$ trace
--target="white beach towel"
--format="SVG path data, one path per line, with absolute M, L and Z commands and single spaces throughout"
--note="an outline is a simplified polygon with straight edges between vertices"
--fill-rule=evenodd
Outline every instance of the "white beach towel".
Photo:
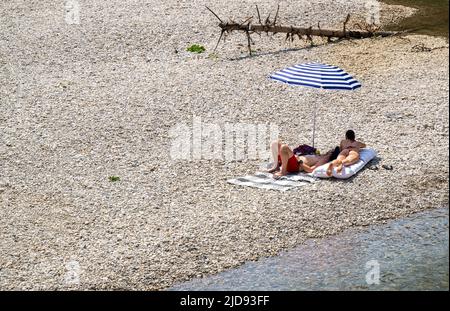
M 265 189 L 275 190 L 284 192 L 289 190 L 309 184 L 313 183 L 317 180 L 315 178 L 309 175 L 300 173 L 296 174 L 291 174 L 282 177 L 278 179 L 274 179 L 273 174 L 262 172 L 258 172 L 253 175 L 248 175 L 227 180 L 227 182 L 231 184 L 251 187 Z

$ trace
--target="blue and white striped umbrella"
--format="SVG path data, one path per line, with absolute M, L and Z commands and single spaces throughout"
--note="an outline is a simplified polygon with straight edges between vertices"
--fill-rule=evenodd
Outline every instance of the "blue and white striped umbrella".
M 319 63 L 306 63 L 304 64 L 296 65 L 286 68 L 271 75 L 270 78 L 279 81 L 290 84 L 318 88 L 334 90 L 353 90 L 362 86 L 360 83 L 350 75 L 338 67 Z
M 360 83 L 350 75 L 339 67 L 315 62 L 291 66 L 275 73 L 269 76 L 271 79 L 283 82 L 288 84 L 295 85 L 318 88 L 329 90 L 354 90 L 361 87 Z M 314 110 L 313 125 L 313 132 L 312 145 L 315 146 L 315 132 L 316 124 L 317 102 L 316 102 Z

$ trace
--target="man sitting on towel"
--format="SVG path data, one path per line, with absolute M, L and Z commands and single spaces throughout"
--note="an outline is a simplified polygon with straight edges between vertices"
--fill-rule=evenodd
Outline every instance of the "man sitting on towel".
M 286 144 L 282 144 L 281 141 L 274 141 L 271 145 L 271 149 L 274 163 L 273 167 L 266 172 L 272 173 L 276 171 L 281 167 L 280 171 L 274 174 L 277 178 L 288 174 L 289 173 L 295 173 L 303 171 L 310 173 L 314 171 L 314 169 L 335 159 L 339 153 L 339 150 L 331 150 L 323 155 L 306 155 L 296 156 L 292 150 Z

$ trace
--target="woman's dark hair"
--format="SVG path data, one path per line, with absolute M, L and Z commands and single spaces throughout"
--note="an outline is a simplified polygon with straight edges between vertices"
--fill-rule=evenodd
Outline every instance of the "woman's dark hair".
M 352 130 L 348 130 L 345 135 L 346 137 L 346 139 L 353 141 L 355 140 L 355 132 Z

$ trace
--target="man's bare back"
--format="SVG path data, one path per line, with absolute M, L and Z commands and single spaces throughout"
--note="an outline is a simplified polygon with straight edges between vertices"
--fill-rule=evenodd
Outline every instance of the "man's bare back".
M 348 149 L 350 150 L 348 151 L 353 150 L 359 153 L 359 152 L 361 148 L 365 148 L 367 146 L 363 143 L 355 140 L 354 141 L 347 139 L 343 139 L 345 140 L 342 140 L 340 145 L 341 151 L 343 151 Z

